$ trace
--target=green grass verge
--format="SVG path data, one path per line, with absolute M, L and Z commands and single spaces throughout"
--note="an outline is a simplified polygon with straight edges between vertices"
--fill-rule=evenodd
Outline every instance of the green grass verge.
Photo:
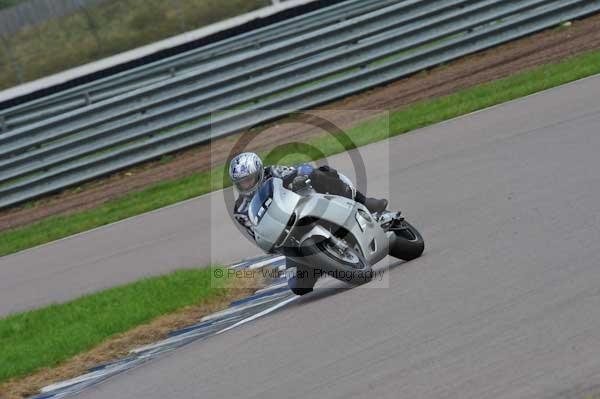
M 389 131 L 393 136 L 540 91 L 595 74 L 600 73 L 600 51 L 594 51 L 554 64 L 547 65 L 503 79 L 484 84 L 446 96 L 416 103 L 405 108 L 391 112 L 389 122 Z M 221 188 L 228 183 L 223 178 L 223 168 L 221 167 L 209 172 L 199 173 L 185 178 L 163 182 L 141 191 L 127 195 L 90 210 L 67 216 L 55 216 L 31 225 L 0 233 L 0 255 L 8 254 L 152 210 Z M 352 143 L 341 143 L 332 136 L 315 139 L 310 143 L 314 149 L 305 153 L 306 146 L 298 144 L 281 147 L 276 151 L 265 155 L 265 163 L 281 162 L 292 163 L 317 159 L 344 151 L 353 145 L 360 146 L 381 140 L 389 137 L 387 119 L 378 118 L 360 124 L 346 132 Z M 314 148 L 320 149 L 315 153 Z
M 0 383 L 12 378 L 26 375 L 41 368 L 54 366 L 78 353 L 91 349 L 111 336 L 125 331 L 158 317 L 189 305 L 197 304 L 226 294 L 226 288 L 211 285 L 211 268 L 204 269 L 183 270 L 159 277 L 150 278 L 83 297 L 64 304 L 59 304 L 28 312 L 11 315 L 0 320 Z

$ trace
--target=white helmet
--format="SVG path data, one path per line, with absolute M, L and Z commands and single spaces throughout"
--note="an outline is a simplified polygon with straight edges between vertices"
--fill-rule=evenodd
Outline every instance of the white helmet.
M 258 155 L 250 152 L 246 152 L 235 156 L 230 163 L 229 174 L 231 181 L 239 192 L 244 195 L 249 195 L 255 192 L 262 182 L 264 175 L 263 163 Z

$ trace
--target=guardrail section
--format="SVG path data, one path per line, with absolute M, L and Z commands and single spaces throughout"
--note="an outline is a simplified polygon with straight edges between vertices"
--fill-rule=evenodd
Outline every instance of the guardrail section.
M 509 1 L 487 0 L 349 0 L 341 3 L 177 56 L 134 69 L 1 112 L 5 132 L 0 134 L 0 208 L 5 207 L 85 181 L 187 147 L 203 143 L 281 116 L 293 111 L 315 106 L 364 90 L 567 21 L 600 11 L 600 0 L 531 0 Z

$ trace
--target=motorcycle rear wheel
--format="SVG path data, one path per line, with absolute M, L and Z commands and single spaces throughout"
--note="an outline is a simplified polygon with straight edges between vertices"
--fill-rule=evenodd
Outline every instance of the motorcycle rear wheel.
M 389 254 L 392 256 L 402 260 L 409 261 L 417 258 L 421 256 L 424 250 L 424 240 L 421 234 L 416 228 L 406 221 L 402 220 L 397 227 L 391 230 L 394 232 L 395 236 L 390 244 Z

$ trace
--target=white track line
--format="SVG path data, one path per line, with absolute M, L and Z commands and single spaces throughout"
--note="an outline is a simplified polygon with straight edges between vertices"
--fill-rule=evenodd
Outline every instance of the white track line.
M 269 308 L 250 317 L 240 321 L 214 334 L 214 335 L 218 335 L 254 320 L 255 320 L 276 310 L 300 298 L 299 296 L 294 296 L 287 299 Z

